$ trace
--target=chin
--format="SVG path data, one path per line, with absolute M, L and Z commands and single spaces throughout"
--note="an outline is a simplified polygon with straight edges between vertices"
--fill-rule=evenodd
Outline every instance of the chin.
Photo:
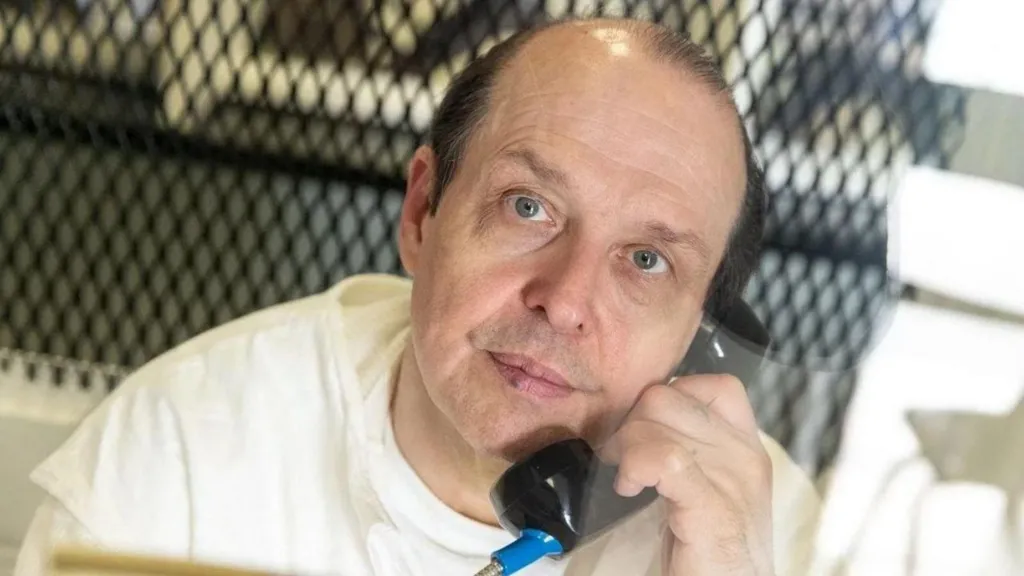
M 509 386 L 507 381 L 484 358 L 483 362 L 472 362 L 461 377 L 442 379 L 444 383 L 428 392 L 435 404 L 439 407 L 466 445 L 482 458 L 515 462 L 551 443 L 580 435 L 574 429 L 575 419 L 586 412 L 581 396 L 554 400 L 530 398 Z
M 458 427 L 464 439 L 476 453 L 491 459 L 497 459 L 510 463 L 516 462 L 552 443 L 577 436 L 568 426 L 556 424 L 543 424 L 521 421 L 512 413 L 504 416 L 471 423 Z

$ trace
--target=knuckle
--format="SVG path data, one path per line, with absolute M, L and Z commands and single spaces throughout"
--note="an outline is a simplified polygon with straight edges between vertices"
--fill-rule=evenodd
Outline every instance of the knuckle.
M 645 391 L 637 404 L 637 411 L 646 416 L 652 416 L 663 410 L 672 403 L 677 392 L 669 386 L 663 385 L 654 385 Z
M 629 446 L 641 440 L 645 434 L 647 426 L 644 420 L 637 418 L 629 418 L 621 425 L 616 435 L 624 448 Z
M 737 464 L 721 471 L 715 475 L 717 483 L 722 493 L 728 495 L 729 499 L 735 502 L 754 502 L 761 501 L 772 493 L 773 476 L 771 459 L 767 457 L 767 453 L 752 446 L 745 450 L 741 449 L 735 452 Z
M 663 467 L 667 473 L 678 475 L 690 469 L 693 464 L 693 458 L 689 451 L 683 446 L 676 444 L 666 446 L 662 460 Z
M 741 523 L 736 520 L 729 520 L 729 532 L 731 536 L 719 539 L 716 544 L 717 551 L 720 558 L 726 559 L 727 565 L 722 567 L 733 568 L 732 563 L 737 568 L 742 568 L 748 551 L 748 544 Z
M 731 393 L 741 393 L 745 394 L 746 389 L 744 383 L 739 378 L 732 374 L 715 374 L 716 386 Z
M 685 394 L 695 386 L 699 386 L 702 381 L 706 382 L 708 377 L 714 377 L 710 374 L 694 374 L 687 376 L 679 377 L 672 380 L 667 387 L 668 387 L 677 392 L 681 392 Z

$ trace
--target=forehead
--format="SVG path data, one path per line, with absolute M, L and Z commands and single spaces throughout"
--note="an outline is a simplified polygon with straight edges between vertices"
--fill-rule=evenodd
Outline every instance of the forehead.
M 486 115 L 473 146 L 485 158 L 501 158 L 504 151 L 524 146 L 532 148 L 567 171 L 574 187 L 608 195 L 628 193 L 631 201 L 641 204 L 677 203 L 707 218 L 711 212 L 724 214 L 720 226 L 710 221 L 708 233 L 727 236 L 744 191 L 745 163 L 738 121 L 726 97 L 718 95 L 679 67 L 648 58 L 641 44 L 628 34 L 614 28 L 569 27 L 547 31 L 527 44 L 498 78 Z

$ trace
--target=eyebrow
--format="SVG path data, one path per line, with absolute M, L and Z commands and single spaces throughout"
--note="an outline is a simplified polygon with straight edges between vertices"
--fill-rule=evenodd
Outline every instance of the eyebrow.
M 643 224 L 644 231 L 666 244 L 681 246 L 686 249 L 695 253 L 700 259 L 705 266 L 710 260 L 710 250 L 706 242 L 696 234 L 692 232 L 677 232 L 662 222 L 654 221 L 649 221 Z
M 567 173 L 550 164 L 544 160 L 534 151 L 528 148 L 518 148 L 505 151 L 500 156 L 509 159 L 527 168 L 536 178 L 549 184 L 563 188 L 568 188 L 570 184 L 570 179 Z

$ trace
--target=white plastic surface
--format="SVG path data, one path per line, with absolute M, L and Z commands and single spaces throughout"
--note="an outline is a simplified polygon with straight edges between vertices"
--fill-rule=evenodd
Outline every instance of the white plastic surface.
M 983 178 L 946 172 L 924 167 L 915 167 L 907 171 L 890 206 L 889 221 L 890 262 L 900 280 L 968 301 L 1011 313 L 1024 314 L 1024 188 Z
M 1024 52 L 1024 36 L 1020 28 L 1024 19 L 1024 3 L 1020 0 L 943 0 L 932 28 L 924 59 L 924 72 L 927 78 L 934 82 L 988 90 L 1024 96 L 1024 67 L 1020 59 Z
M 977 422 L 1002 421 L 1024 423 L 1024 414 L 1003 418 L 1015 409 L 1024 389 L 1024 327 L 991 321 L 903 302 L 879 344 L 865 362 L 843 431 L 843 442 L 828 491 L 818 544 L 822 567 L 814 574 L 842 574 L 846 576 L 877 576 L 914 574 L 918 576 L 1003 575 L 1024 573 L 1024 566 L 1013 566 L 1011 544 L 1024 548 L 1024 539 L 1007 529 L 1005 510 L 1007 489 L 985 482 L 935 485 L 929 459 L 920 458 L 922 447 L 943 455 L 941 461 L 966 464 L 958 476 L 985 478 L 993 465 L 1024 472 L 1024 456 L 1010 426 L 1005 440 L 986 441 L 982 446 L 967 446 L 961 441 L 980 431 Z M 919 438 L 906 415 L 916 410 L 944 424 Z M 950 411 L 970 414 L 967 418 L 943 416 Z M 916 562 L 916 570 L 908 571 L 910 561 Z

